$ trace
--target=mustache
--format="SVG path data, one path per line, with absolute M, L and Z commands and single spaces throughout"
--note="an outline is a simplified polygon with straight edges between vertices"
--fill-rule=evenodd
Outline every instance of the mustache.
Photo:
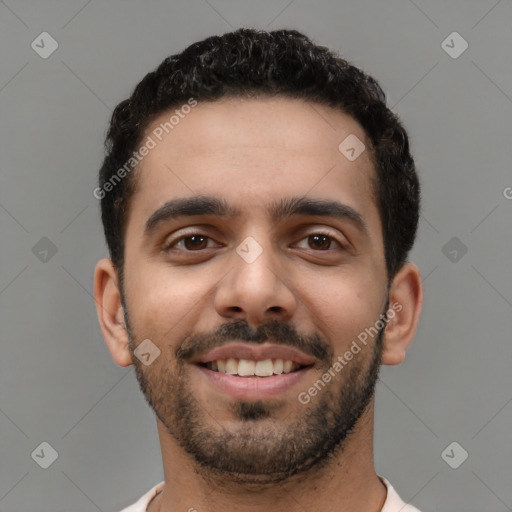
M 211 333 L 200 333 L 187 337 L 174 353 L 179 362 L 185 362 L 200 353 L 205 352 L 235 341 L 258 344 L 268 341 L 275 344 L 294 347 L 328 365 L 334 360 L 334 351 L 330 344 L 316 333 L 309 335 L 301 335 L 294 326 L 277 320 L 270 320 L 254 329 L 250 327 L 245 320 L 237 320 L 232 322 L 223 324 Z

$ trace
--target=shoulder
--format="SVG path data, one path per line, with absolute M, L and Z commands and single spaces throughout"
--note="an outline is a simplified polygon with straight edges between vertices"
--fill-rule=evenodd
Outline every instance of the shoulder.
M 385 478 L 379 474 L 379 477 L 386 487 L 388 492 L 387 497 L 381 512 L 420 512 L 417 508 L 412 505 L 405 503 L 400 497 L 389 481 Z
M 135 503 L 120 511 L 121 512 L 146 512 L 147 507 L 149 503 L 154 497 L 158 492 L 162 490 L 165 481 L 163 481 L 156 485 L 148 491 Z

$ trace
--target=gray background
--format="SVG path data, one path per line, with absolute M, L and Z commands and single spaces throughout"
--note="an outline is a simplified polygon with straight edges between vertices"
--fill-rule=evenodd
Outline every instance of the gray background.
M 423 188 L 423 209 L 417 244 L 411 256 L 423 272 L 426 300 L 417 335 L 402 366 L 383 368 L 377 391 L 375 449 L 377 471 L 388 478 L 406 501 L 412 500 L 422 511 L 499 512 L 512 510 L 512 345 L 511 341 L 512 277 L 510 269 L 512 196 L 511 150 L 512 86 L 512 4 L 511 0 L 435 1 L 418 0 L 278 1 L 191 0 L 187 2 L 70 0 L 63 1 L 7 0 L 0 3 L 1 198 L 0 203 L 1 240 L 0 511 L 116 511 L 133 502 L 164 477 L 155 421 L 138 388 L 132 367 L 120 368 L 113 363 L 100 332 L 91 295 L 95 262 L 106 254 L 97 201 L 92 194 L 103 153 L 103 140 L 111 110 L 165 57 L 204 37 L 244 26 L 264 28 L 296 28 L 333 49 L 377 78 L 408 129 Z M 44 60 L 30 45 L 45 30 L 58 42 L 58 49 Z M 31 455 L 44 441 L 59 453 L 52 466 L 42 469 Z M 460 444 L 444 458 L 455 465 L 467 450 L 468 460 L 453 470 L 440 455 L 454 441 Z M 470 46 L 455 59 L 446 52 L 460 52 L 461 40 L 444 40 L 456 30 Z

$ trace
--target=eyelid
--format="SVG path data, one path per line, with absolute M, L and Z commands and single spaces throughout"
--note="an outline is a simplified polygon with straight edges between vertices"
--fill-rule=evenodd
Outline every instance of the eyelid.
M 329 237 L 343 249 L 348 249 L 349 245 L 350 245 L 348 241 L 343 237 L 337 234 L 330 231 L 326 228 L 322 227 L 311 227 L 305 231 L 301 231 L 301 237 L 299 242 L 310 236 L 317 235 L 321 235 Z
M 209 230 L 203 226 L 195 226 L 197 227 L 184 228 L 183 230 L 179 230 L 179 235 L 177 236 L 173 235 L 166 238 L 163 244 L 163 250 L 165 251 L 169 250 L 178 243 L 187 237 L 195 235 L 202 236 L 216 243 L 218 247 L 221 244 L 210 235 L 205 233 Z M 345 238 L 336 233 L 335 233 L 324 227 L 320 227 L 308 226 L 308 228 L 304 228 L 300 230 L 301 237 L 298 242 L 300 242 L 312 235 L 322 235 L 331 238 L 334 242 L 338 244 L 341 249 L 347 249 L 350 244 Z M 185 249 L 179 249 L 188 252 L 201 252 L 199 251 L 188 251 Z
M 182 230 L 179 230 L 179 235 L 177 236 L 173 235 L 169 237 L 166 237 L 162 246 L 162 250 L 166 251 L 171 249 L 178 243 L 184 239 L 191 236 L 196 235 L 205 237 L 219 245 L 221 244 L 212 237 L 204 232 L 208 230 L 203 227 L 196 227 Z M 188 252 L 195 252 L 193 251 L 188 251 L 185 249 L 179 249 Z
M 335 222 L 327 224 L 321 221 L 315 220 L 310 220 L 312 221 L 301 222 L 295 226 L 294 230 L 295 234 L 307 233 L 311 232 L 312 234 L 319 233 L 325 234 L 334 237 L 341 237 L 342 239 L 346 239 L 345 233 L 343 232 L 342 228 L 337 226 Z

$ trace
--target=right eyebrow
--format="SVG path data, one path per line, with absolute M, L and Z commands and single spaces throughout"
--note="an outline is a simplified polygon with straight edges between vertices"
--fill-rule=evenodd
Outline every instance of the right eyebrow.
M 194 197 L 179 198 L 168 201 L 153 213 L 146 222 L 144 230 L 144 236 L 148 236 L 155 231 L 158 225 L 165 221 L 173 220 L 179 217 L 186 216 L 194 216 L 209 215 L 223 217 L 234 217 L 240 213 L 237 209 L 227 204 L 225 200 L 216 197 L 208 196 L 192 196 Z

